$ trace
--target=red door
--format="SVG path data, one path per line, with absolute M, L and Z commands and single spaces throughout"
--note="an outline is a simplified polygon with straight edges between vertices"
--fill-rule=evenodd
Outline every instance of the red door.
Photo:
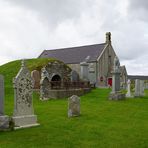
M 108 85 L 111 86 L 112 86 L 112 78 L 108 78 Z

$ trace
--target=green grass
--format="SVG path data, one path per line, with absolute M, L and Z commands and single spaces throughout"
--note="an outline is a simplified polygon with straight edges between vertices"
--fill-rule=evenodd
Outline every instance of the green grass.
M 38 121 L 40 124 L 40 126 L 31 128 L 18 130 L 14 131 L 4 132 L 0 132 L 0 148 L 31 148 L 40 148 L 44 147 L 59 148 L 108 148 L 148 148 L 148 91 L 146 91 L 146 96 L 142 98 L 131 99 L 127 99 L 123 101 L 109 101 L 108 96 L 111 89 L 93 89 L 92 92 L 81 97 L 81 117 L 69 118 L 67 116 L 67 106 L 68 104 L 67 99 L 55 100 L 43 101 L 43 102 L 39 100 L 39 94 L 34 93 L 33 97 L 34 101 L 34 106 L 35 114 L 38 115 Z M 13 86 L 6 85 L 6 89 L 5 110 L 6 114 L 12 115 L 13 109 L 13 92 L 8 90 Z

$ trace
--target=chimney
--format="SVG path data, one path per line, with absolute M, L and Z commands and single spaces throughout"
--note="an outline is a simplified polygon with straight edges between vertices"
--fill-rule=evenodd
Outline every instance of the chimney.
M 108 43 L 106 44 L 111 43 L 111 33 L 110 32 L 106 32 L 106 43 Z

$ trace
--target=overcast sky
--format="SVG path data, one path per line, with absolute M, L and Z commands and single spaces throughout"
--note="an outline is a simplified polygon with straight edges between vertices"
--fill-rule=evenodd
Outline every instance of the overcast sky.
M 129 75 L 130 74 L 148 75 L 148 1 L 144 0 L 75 0 L 0 0 L 0 61 L 0 65 L 10 61 L 18 59 L 27 58 L 35 58 L 39 56 L 41 52 L 45 49 L 50 49 L 66 47 L 85 45 L 100 43 L 105 42 L 105 33 L 110 31 L 112 34 L 112 44 L 116 53 L 120 59 L 121 65 L 126 65 L 127 70 Z

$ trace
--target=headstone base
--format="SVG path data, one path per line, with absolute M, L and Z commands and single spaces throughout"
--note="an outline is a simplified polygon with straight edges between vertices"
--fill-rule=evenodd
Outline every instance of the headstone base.
M 135 99 L 136 98 L 140 97 L 144 97 L 146 95 L 142 94 L 134 94 Z
M 125 98 L 125 94 L 121 92 L 116 92 L 114 93 L 110 93 L 109 100 L 124 100 Z
M 71 109 L 69 109 L 68 113 L 68 117 L 76 117 L 80 116 L 80 112 L 77 113 L 73 113 Z
M 0 130 L 5 130 L 9 129 L 9 123 L 10 119 L 9 116 L 5 115 L 1 116 L 0 117 Z
M 14 123 L 14 129 L 26 128 L 35 126 L 39 126 L 39 124 L 37 122 L 37 116 L 35 115 L 28 115 L 24 116 L 18 116 L 14 117 L 16 116 L 12 117 L 12 119 Z
M 134 98 L 134 96 L 127 94 L 126 93 L 126 98 Z

